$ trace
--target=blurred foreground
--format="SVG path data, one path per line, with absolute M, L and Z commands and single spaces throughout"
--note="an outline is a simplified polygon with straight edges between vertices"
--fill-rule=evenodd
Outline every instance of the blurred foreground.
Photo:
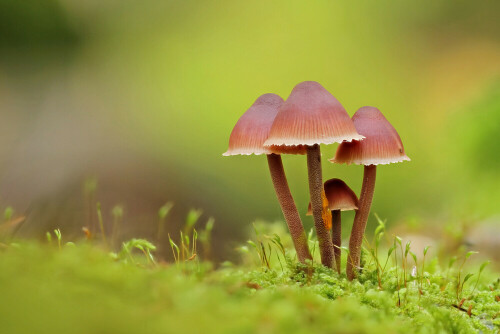
M 415 249 L 404 245 L 392 250 L 370 248 L 364 259 L 365 270 L 354 283 L 321 265 L 297 265 L 289 248 L 290 239 L 273 233 L 281 229 L 281 225 L 258 225 L 250 243 L 238 247 L 244 264 L 238 267 L 226 261 L 221 268 L 214 270 L 211 263 L 193 256 L 168 263 L 155 260 L 155 246 L 143 240 L 132 240 L 125 243 L 119 252 L 109 253 L 103 240 L 99 243 L 81 240 L 76 243 L 66 243 L 60 232 L 50 233 L 44 243 L 25 242 L 0 244 L 0 311 L 2 315 L 0 333 L 84 333 L 103 332 L 107 333 L 168 332 L 197 333 L 202 329 L 207 333 L 300 333 L 341 331 L 347 333 L 469 333 L 474 332 L 497 333 L 500 328 L 500 287 L 497 273 L 487 263 L 480 266 L 465 263 L 476 255 L 469 252 L 441 267 L 434 255 L 420 253 Z M 197 247 L 193 245 L 185 252 L 189 253 Z

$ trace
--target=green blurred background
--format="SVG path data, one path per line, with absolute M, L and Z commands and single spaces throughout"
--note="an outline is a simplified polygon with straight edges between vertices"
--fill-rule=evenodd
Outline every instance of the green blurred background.
M 500 10 L 499 1 L 250 1 L 0 0 L 0 210 L 9 205 L 28 219 L 17 230 L 19 236 L 41 237 L 49 229 L 60 227 L 67 236 L 76 238 L 91 219 L 81 184 L 97 179 L 96 199 L 103 204 L 106 225 L 110 225 L 110 211 L 117 203 L 125 208 L 123 236 L 154 236 L 157 209 L 167 201 L 176 203 L 167 229 L 177 232 L 189 208 L 203 209 L 202 221 L 211 216 L 216 219 L 215 239 L 218 258 L 231 257 L 224 252 L 246 237 L 248 227 L 256 218 L 271 221 L 283 219 L 272 188 L 264 156 L 222 158 L 232 127 L 243 112 L 263 93 L 274 92 L 286 98 L 295 84 L 305 80 L 317 80 L 341 101 L 351 116 L 360 106 L 371 105 L 379 108 L 399 132 L 411 161 L 379 168 L 373 211 L 388 221 L 388 225 L 402 235 L 415 233 L 438 240 L 442 234 L 456 236 L 459 243 L 475 247 L 489 245 L 492 255 L 499 246 L 500 204 L 500 31 L 497 14 Z M 305 157 L 285 156 L 285 168 L 299 209 L 305 214 L 308 198 Z M 359 193 L 362 177 L 362 167 L 332 165 L 326 160 L 334 155 L 336 145 L 323 146 L 324 178 L 340 177 Z M 304 216 L 305 225 L 312 227 L 312 220 Z

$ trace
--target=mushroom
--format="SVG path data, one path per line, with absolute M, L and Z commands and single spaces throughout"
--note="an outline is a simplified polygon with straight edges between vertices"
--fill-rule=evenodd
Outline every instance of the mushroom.
M 328 230 L 332 227 L 325 220 L 330 218 L 327 208 L 323 208 L 323 200 L 327 203 L 324 197 L 321 165 L 320 144 L 329 144 L 346 141 L 360 140 L 364 137 L 358 134 L 349 116 L 339 101 L 317 82 L 307 81 L 295 86 L 285 103 L 280 107 L 264 146 L 272 148 L 276 146 L 284 146 L 298 148 L 306 147 L 309 187 L 312 209 L 319 246 L 322 264 L 333 269 L 334 260 L 332 240 Z
M 266 154 L 273 184 L 296 250 L 299 261 L 303 263 L 307 260 L 312 260 L 307 241 L 307 238 L 296 206 L 289 188 L 281 157 L 278 153 L 283 153 L 287 152 L 299 154 L 302 151 L 298 148 L 277 147 L 275 151 L 269 148 L 263 146 L 279 108 L 282 104 L 283 100 L 280 96 L 273 94 L 264 94 L 258 98 L 250 108 L 240 117 L 232 131 L 229 141 L 229 149 L 222 155 L 226 156 L 237 155 Z
M 340 274 L 341 270 L 341 211 L 358 210 L 358 198 L 352 189 L 343 181 L 337 178 L 333 178 L 324 182 L 324 188 L 325 194 L 329 204 L 329 210 L 331 210 L 332 222 L 332 239 L 334 248 L 335 260 L 338 273 Z M 308 216 L 312 215 L 312 207 L 310 202 L 309 204 L 307 214 Z
M 356 164 L 364 165 L 364 174 L 362 188 L 359 199 L 359 210 L 356 212 L 349 242 L 349 260 L 347 263 L 347 276 L 351 281 L 356 275 L 355 268 L 359 268 L 362 242 L 371 206 L 375 186 L 376 172 L 376 165 L 381 165 L 406 161 L 410 161 L 410 157 L 406 156 L 402 142 L 397 132 L 394 128 L 377 108 L 368 106 L 360 108 L 353 116 L 352 119 L 357 131 L 366 138 L 362 141 L 354 141 L 350 143 L 342 143 L 338 148 L 335 157 L 329 161 L 336 163 Z

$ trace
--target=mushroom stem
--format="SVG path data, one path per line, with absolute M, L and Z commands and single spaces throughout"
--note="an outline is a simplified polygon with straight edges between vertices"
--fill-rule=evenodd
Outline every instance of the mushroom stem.
M 287 179 L 284 170 L 281 156 L 276 154 L 268 154 L 267 158 L 271 176 L 275 191 L 292 238 L 297 254 L 298 258 L 301 263 L 305 263 L 305 260 L 312 260 L 307 241 L 307 238 L 296 206 L 288 185 Z
M 316 144 L 312 146 L 307 146 L 307 162 L 309 187 L 312 210 L 319 247 L 322 264 L 327 267 L 333 268 L 335 261 L 333 251 L 333 245 L 331 237 L 322 215 L 323 213 L 323 203 L 322 194 L 324 193 L 322 179 L 320 145 Z
M 331 211 L 332 219 L 332 240 L 334 248 L 335 261 L 337 270 L 340 275 L 341 272 L 341 248 L 340 250 L 341 244 L 341 212 L 342 211 L 338 210 Z
M 357 275 L 357 270 L 360 266 L 361 249 L 365 230 L 372 202 L 374 192 L 376 177 L 376 165 L 369 165 L 364 167 L 364 174 L 362 187 L 359 202 L 358 209 L 356 212 L 349 242 L 349 259 L 347 262 L 347 266 L 346 270 L 348 279 L 353 280 Z

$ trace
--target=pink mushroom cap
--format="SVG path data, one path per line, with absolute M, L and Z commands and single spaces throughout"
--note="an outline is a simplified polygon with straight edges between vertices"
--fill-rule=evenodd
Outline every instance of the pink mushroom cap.
M 361 108 L 353 115 L 352 119 L 357 131 L 366 138 L 361 141 L 346 142 L 339 145 L 334 158 L 329 161 L 340 164 L 376 165 L 383 164 L 397 163 L 405 161 L 410 161 L 410 159 L 405 153 L 404 147 L 399 135 L 395 129 L 377 108 L 367 106 Z
M 287 100 L 280 107 L 264 146 L 296 146 L 305 145 L 341 143 L 345 141 L 360 140 L 364 138 L 356 130 L 352 121 L 341 103 L 322 86 L 318 83 L 313 81 L 306 81 L 295 86 Z

